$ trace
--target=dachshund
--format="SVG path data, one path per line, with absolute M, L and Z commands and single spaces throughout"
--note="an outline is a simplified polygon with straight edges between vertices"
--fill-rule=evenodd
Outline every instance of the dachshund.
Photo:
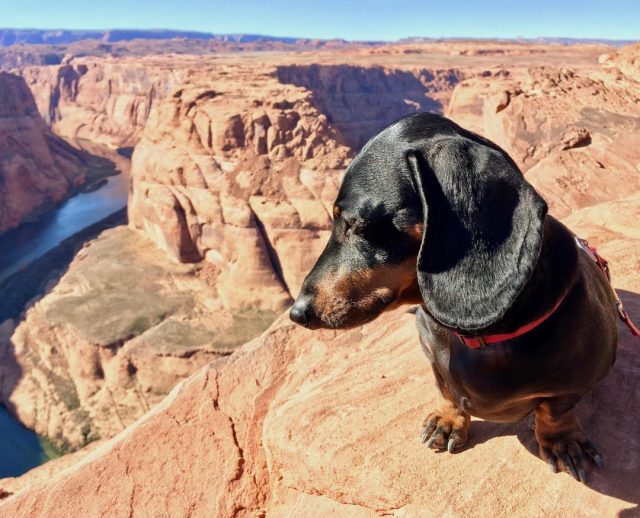
M 421 346 L 432 366 L 439 394 L 437 407 L 426 416 L 420 438 L 428 446 L 453 451 L 467 442 L 471 415 L 494 422 L 516 422 L 533 413 L 539 453 L 554 471 L 565 471 L 584 483 L 590 462 L 601 468 L 603 459 L 586 434 L 575 412 L 576 403 L 606 377 L 615 360 L 618 337 L 615 294 L 595 262 L 576 245 L 576 236 L 549 214 L 546 202 L 526 180 L 511 157 L 496 144 L 435 113 L 417 113 L 397 120 L 369 140 L 347 168 L 333 208 L 333 226 L 329 242 L 304 282 L 290 313 L 291 320 L 307 328 L 345 329 L 369 322 L 385 311 L 403 305 L 417 305 L 416 318 Z

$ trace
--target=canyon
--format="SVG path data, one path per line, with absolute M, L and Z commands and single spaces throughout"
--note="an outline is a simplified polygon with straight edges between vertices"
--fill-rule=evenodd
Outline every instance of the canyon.
M 552 213 L 593 244 L 611 261 L 615 281 L 631 314 L 640 315 L 640 233 L 637 222 L 640 199 L 640 150 L 636 144 L 640 115 L 640 47 L 567 46 L 479 42 L 407 43 L 316 51 L 222 54 L 209 57 L 160 55 L 133 57 L 69 56 L 65 63 L 14 69 L 34 93 L 29 111 L 66 139 L 83 138 L 118 148 L 133 148 L 128 227 L 113 228 L 85 246 L 57 281 L 19 317 L 0 324 L 2 401 L 22 422 L 67 450 L 82 449 L 15 479 L 0 480 L 0 512 L 24 515 L 112 512 L 235 516 L 340 514 L 350 516 L 488 513 L 501 516 L 516 510 L 565 516 L 580 507 L 588 515 L 636 512 L 640 496 L 637 487 L 639 442 L 624 435 L 640 408 L 639 365 L 632 336 L 622 327 L 619 357 L 613 373 L 580 409 L 608 463 L 604 473 L 593 473 L 589 486 L 576 486 L 567 475 L 552 475 L 535 454 L 533 436 L 525 423 L 505 427 L 475 420 L 471 447 L 453 456 L 433 454 L 418 443 L 419 424 L 435 398 L 434 383 L 418 347 L 413 316 L 400 309 L 351 332 L 308 332 L 276 317 L 285 311 L 330 235 L 332 206 L 345 166 L 368 138 L 392 121 L 414 111 L 435 110 L 490 138 L 509 152 L 530 181 L 548 200 Z M 513 496 L 528 493 L 526 503 Z M 625 439 L 625 452 L 615 446 Z
M 77 149 L 51 131 L 39 114 L 31 91 L 22 77 L 0 71 L 0 233 L 16 227 L 22 223 L 36 219 L 39 215 L 60 203 L 73 192 L 78 190 L 91 176 L 95 180 L 100 177 L 114 173 L 105 161 Z

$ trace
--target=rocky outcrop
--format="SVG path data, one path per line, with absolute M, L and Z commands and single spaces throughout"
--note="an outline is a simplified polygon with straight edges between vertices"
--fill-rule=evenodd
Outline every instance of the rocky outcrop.
M 580 406 L 580 417 L 606 460 L 604 471 L 592 470 L 587 485 L 577 483 L 567 474 L 553 474 L 535 452 L 535 440 L 528 424 L 500 425 L 474 419 L 469 444 L 457 454 L 437 453 L 420 444 L 418 437 L 422 419 L 435 403 L 435 384 L 418 344 L 413 316 L 399 310 L 363 327 L 348 331 L 310 332 L 292 325 L 283 317 L 262 336 L 241 348 L 233 355 L 216 361 L 177 386 L 166 400 L 121 434 L 105 443 L 59 474 L 37 482 L 7 499 L 0 507 L 3 515 L 37 516 L 96 515 L 108 510 L 111 515 L 274 516 L 432 516 L 461 515 L 632 516 L 638 512 L 640 490 L 638 486 L 640 442 L 633 431 L 640 408 L 640 361 L 635 340 L 623 326 L 617 361 L 612 373 Z M 632 291 L 621 291 L 630 312 L 640 314 L 640 269 L 617 267 L 629 257 L 640 257 L 640 242 L 622 238 L 627 247 L 607 249 L 618 284 Z M 16 481 L 0 482 L 0 488 L 21 487 Z M 607 211 L 601 208 L 596 223 L 600 222 Z M 620 206 L 610 209 L 618 218 Z
M 33 97 L 23 78 L 0 71 L 0 233 L 10 229 L 59 203 L 71 192 L 85 181 L 88 164 L 87 156 L 69 145 L 50 131 L 38 113 Z
M 108 60 L 74 59 L 69 63 L 51 66 L 26 67 L 19 71 L 33 92 L 41 115 L 56 133 L 70 139 L 85 139 L 113 147 L 131 147 L 135 145 L 151 111 L 159 99 L 163 98 L 180 79 L 184 69 L 170 70 L 150 59 L 147 63 L 126 61 L 112 62 Z
M 80 252 L 62 277 L 45 297 L 30 308 L 21 322 L 9 320 L 0 325 L 0 401 L 28 427 L 49 438 L 62 450 L 73 450 L 101 437 L 110 438 L 128 426 L 162 399 L 176 383 L 218 356 L 228 354 L 241 344 L 260 333 L 275 319 L 276 313 L 251 309 L 231 313 L 225 309 L 214 285 L 215 278 L 207 266 L 180 265 L 172 261 L 143 236 L 125 227 L 118 227 L 104 233 Z
M 467 80 L 455 90 L 447 113 L 464 124 L 469 118 L 473 129 L 493 140 L 511 154 L 533 185 L 545 194 L 550 203 L 551 212 L 557 216 L 566 216 L 577 210 L 600 202 L 616 200 L 640 189 L 640 149 L 633 143 L 640 128 L 640 87 L 633 78 L 605 68 L 581 74 L 568 69 L 540 67 L 529 70 L 525 75 L 497 78 L 489 85 L 484 77 L 475 77 Z
M 636 81 L 640 81 L 640 44 L 626 46 L 619 49 L 614 53 L 601 55 L 599 61 L 606 67 L 616 69 L 624 76 L 634 79 Z
M 368 139 L 389 124 L 405 115 L 421 111 L 442 111 L 454 87 L 464 75 L 460 70 L 402 69 L 376 66 L 326 65 L 313 64 L 309 65 L 284 65 L 277 68 L 276 76 L 280 82 L 293 84 L 305 88 L 313 93 L 315 103 L 339 133 L 342 141 L 347 145 L 357 150 L 365 144 Z
M 463 80 L 456 85 L 452 92 L 450 100 L 444 111 L 445 115 L 472 131 L 480 134 L 484 134 L 484 105 L 487 99 L 494 98 L 496 111 L 504 109 L 508 104 L 510 97 L 506 89 L 508 85 L 518 84 L 512 78 L 512 74 L 509 70 L 501 69 L 487 69 L 478 74 Z
M 326 242 L 331 224 L 330 213 L 341 173 L 351 151 L 341 144 L 326 118 L 312 103 L 310 94 L 305 89 L 280 84 L 269 74 L 260 74 L 257 70 L 237 69 L 218 81 L 210 76 L 203 87 L 193 83 L 178 90 L 161 104 L 149 122 L 132 158 L 132 189 L 129 206 L 130 225 L 145 230 L 159 245 L 181 261 L 192 262 L 204 259 L 217 271 L 216 287 L 228 308 L 253 307 L 282 310 L 299 287 L 306 272 Z M 251 91 L 244 89 L 250 81 Z
M 342 65 L 283 65 L 274 67 L 214 66 L 205 79 L 199 74 L 161 103 L 153 113 L 133 157 L 130 221 L 133 226 L 142 229 L 180 261 L 209 261 L 220 271 L 217 286 L 229 307 L 253 305 L 278 309 L 297 292 L 303 279 L 329 236 L 331 208 L 341 173 L 353 151 L 385 125 L 407 113 L 427 109 L 438 109 L 461 75 L 460 71 L 418 69 L 412 71 Z

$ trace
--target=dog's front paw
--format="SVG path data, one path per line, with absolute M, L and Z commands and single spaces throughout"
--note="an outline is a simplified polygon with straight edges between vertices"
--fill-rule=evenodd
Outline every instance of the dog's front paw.
M 466 442 L 468 438 L 468 430 L 470 423 L 470 415 L 457 408 L 452 406 L 441 410 L 436 410 L 431 412 L 424 421 L 420 439 L 424 443 L 429 447 L 434 447 L 440 449 L 447 449 L 450 453 L 455 449 L 462 447 Z
M 569 433 L 560 435 L 548 435 L 537 433 L 537 439 L 539 446 L 539 451 L 541 458 L 547 462 L 554 473 L 558 471 L 565 471 L 570 474 L 577 480 L 584 482 L 586 481 L 586 473 L 585 469 L 588 462 L 587 459 L 591 459 L 600 469 L 604 466 L 601 456 L 595 447 L 581 430 L 577 430 L 573 433 Z

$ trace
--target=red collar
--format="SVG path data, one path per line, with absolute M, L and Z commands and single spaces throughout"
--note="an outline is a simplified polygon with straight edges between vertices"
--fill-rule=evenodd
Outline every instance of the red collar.
M 513 332 L 507 333 L 478 336 L 473 336 L 455 333 L 467 347 L 474 349 L 478 349 L 486 346 L 490 344 L 502 342 L 514 339 L 529 332 L 541 324 L 554 314 L 564 300 L 569 290 L 565 290 L 552 308 L 537 319 L 529 323 L 522 326 Z
M 478 349 L 487 345 L 511 340 L 521 336 L 532 330 L 541 324 L 554 314 L 564 300 L 569 290 L 566 290 L 560 297 L 552 308 L 547 312 L 537 319 L 519 328 L 511 333 L 473 336 L 455 333 L 467 347 L 474 349 Z M 605 274 L 610 284 L 611 282 L 610 273 L 606 259 L 599 255 L 595 247 L 590 246 L 586 240 L 574 236 L 577 246 L 593 260 L 601 271 Z M 634 336 L 640 336 L 640 330 L 631 320 L 624 308 L 622 303 L 615 290 L 612 285 L 613 292 L 616 302 L 616 304 L 620 319 L 628 326 Z

